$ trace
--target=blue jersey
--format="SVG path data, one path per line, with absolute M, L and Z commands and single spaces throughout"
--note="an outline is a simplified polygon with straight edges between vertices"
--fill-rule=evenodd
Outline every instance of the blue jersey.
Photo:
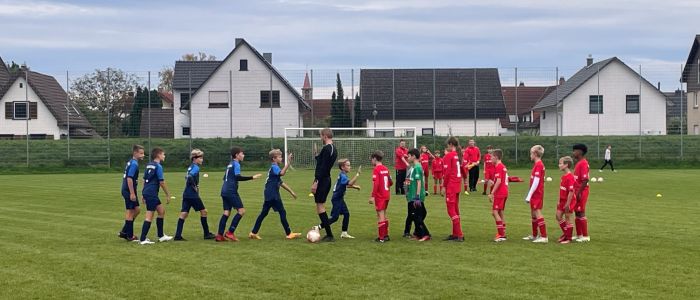
M 143 196 L 152 197 L 157 197 L 159 192 L 160 186 L 160 182 L 164 181 L 163 169 L 160 163 L 154 161 L 147 163 L 146 170 L 144 176 L 144 187 L 142 193 Z
M 198 188 L 199 180 L 199 171 L 200 169 L 198 165 L 193 163 L 187 170 L 186 178 L 186 183 L 185 188 L 183 192 L 183 198 L 199 198 Z
M 123 176 L 122 187 L 121 189 L 122 193 L 125 197 L 130 195 L 130 192 L 128 186 L 127 178 L 132 178 L 133 182 L 134 193 L 137 194 L 137 185 L 139 173 L 139 168 L 137 160 L 132 158 L 126 165 Z
M 277 163 L 273 163 L 270 168 L 268 172 L 268 176 L 265 184 L 264 193 L 265 201 L 276 200 L 274 199 L 280 200 L 281 198 L 279 191 L 279 189 L 282 183 L 281 174 L 280 176 L 281 170 Z
M 333 201 L 343 200 L 349 181 L 349 179 L 346 173 L 341 171 L 336 182 L 336 184 L 333 191 L 332 200 Z
M 232 194 L 238 194 L 238 177 L 241 173 L 241 168 L 240 163 L 236 160 L 232 160 L 227 167 L 224 178 L 223 179 L 223 183 L 221 191 L 221 196 L 229 196 Z

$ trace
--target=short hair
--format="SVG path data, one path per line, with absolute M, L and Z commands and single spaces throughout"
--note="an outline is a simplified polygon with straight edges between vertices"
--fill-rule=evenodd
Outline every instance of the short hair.
M 239 153 L 243 152 L 243 150 L 242 148 L 237 146 L 234 146 L 230 148 L 230 153 L 232 158 L 235 158 Z
M 153 159 L 159 155 L 165 152 L 164 151 L 163 149 L 159 147 L 154 147 L 151 152 L 151 157 L 149 158 Z
M 329 128 L 324 128 L 320 130 L 320 134 L 328 138 L 333 138 L 333 133 L 331 129 Z
M 376 159 L 376 160 L 381 162 L 384 156 L 384 153 L 380 150 L 376 150 L 371 154 L 371 158 Z
M 192 160 L 196 158 L 202 157 L 204 153 L 204 152 L 199 149 L 193 149 L 190 154 L 190 160 Z
M 275 158 L 277 156 L 282 156 L 283 153 L 282 152 L 280 149 L 271 149 L 273 150 L 269 151 L 269 159 L 271 160 Z
M 413 148 L 408 151 L 408 155 L 412 155 L 417 158 L 420 157 L 420 151 L 418 149 L 414 148 Z
M 500 149 L 495 149 L 492 154 L 500 160 L 502 159 L 503 155 L 503 151 Z
M 487 145 L 486 149 L 489 150 L 493 149 L 493 146 L 491 145 Z
M 343 159 L 338 160 L 337 164 L 339 169 L 343 169 L 342 168 L 345 164 L 349 162 L 349 159 L 345 158 L 341 158 Z
M 139 152 L 137 151 L 144 150 L 144 146 L 138 144 L 134 144 L 132 148 L 132 153 Z
M 569 156 L 563 156 L 565 157 L 561 157 L 560 160 L 561 162 L 567 165 L 567 168 L 571 169 L 573 166 L 573 159 Z
M 459 141 L 456 137 L 452 136 L 453 137 L 449 137 L 446 142 L 448 145 L 452 145 L 456 147 L 459 147 Z
M 582 153 L 582 155 L 586 155 L 587 151 L 587 146 L 584 144 L 577 144 L 573 145 L 573 150 L 580 150 Z
M 542 158 L 544 153 L 544 149 L 543 146 L 539 145 L 533 145 L 535 146 L 531 147 L 530 151 L 535 154 L 538 158 Z

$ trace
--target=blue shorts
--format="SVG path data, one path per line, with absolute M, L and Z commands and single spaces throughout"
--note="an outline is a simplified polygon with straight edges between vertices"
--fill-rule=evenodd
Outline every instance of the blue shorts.
M 205 207 L 201 199 L 202 198 L 196 197 L 198 198 L 183 198 L 181 212 L 189 212 L 191 208 L 195 211 L 200 211 L 205 209 Z
M 145 199 L 147 211 L 156 211 L 157 206 L 160 205 L 161 205 L 161 203 L 160 199 L 156 196 L 155 197 L 143 196 Z
M 233 194 L 235 195 L 226 196 L 222 196 L 223 204 L 223 208 L 225 211 L 229 211 L 235 208 L 236 209 L 244 208 L 243 203 L 239 195 L 237 194 Z
M 349 211 L 345 202 L 343 199 L 338 200 L 332 199 L 332 205 L 331 216 L 338 216 L 342 214 L 342 215 L 349 214 Z
M 131 201 L 130 198 L 129 194 L 124 195 L 123 193 L 122 195 L 125 201 L 125 209 L 130 210 L 138 208 L 140 206 L 138 196 L 137 197 L 136 201 Z

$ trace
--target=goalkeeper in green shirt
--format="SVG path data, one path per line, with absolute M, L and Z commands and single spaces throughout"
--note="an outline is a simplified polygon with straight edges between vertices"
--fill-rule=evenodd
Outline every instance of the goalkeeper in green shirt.
M 423 170 L 420 161 L 420 151 L 416 148 L 409 150 L 408 155 L 409 170 L 407 173 L 405 184 L 407 187 L 406 197 L 408 202 L 409 217 L 413 219 L 415 226 L 415 236 L 418 241 L 426 241 L 431 239 L 431 237 L 428 229 L 424 222 L 427 212 L 424 204 L 425 196 L 425 179 Z

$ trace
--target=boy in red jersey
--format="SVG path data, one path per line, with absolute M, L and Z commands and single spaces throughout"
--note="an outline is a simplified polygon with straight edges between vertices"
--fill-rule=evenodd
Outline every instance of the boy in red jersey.
M 573 165 L 573 159 L 568 156 L 560 158 L 559 163 L 559 169 L 564 173 L 561 178 L 559 202 L 558 202 L 556 214 L 556 218 L 562 230 L 563 234 L 557 241 L 561 244 L 566 244 L 570 243 L 573 229 L 570 223 L 571 211 L 573 211 L 576 200 L 574 185 L 575 185 L 575 181 L 574 176 L 571 172 L 571 168 Z
M 436 152 L 433 156 L 432 170 L 434 182 L 434 194 L 438 194 L 438 189 L 441 196 L 444 196 L 443 178 L 444 168 L 443 160 L 441 157 L 440 151 L 436 151 Z
M 530 158 L 534 163 L 530 178 L 530 189 L 524 201 L 530 204 L 532 221 L 532 234 L 522 239 L 527 240 L 537 243 L 548 243 L 545 221 L 541 211 L 543 206 L 544 188 L 545 168 L 541 159 L 544 153 L 544 148 L 540 145 L 535 145 L 530 150 Z
M 491 160 L 493 148 L 490 144 L 486 147 L 487 151 L 484 157 L 484 189 L 482 195 L 488 195 L 487 188 L 493 185 L 493 177 L 495 170 L 495 166 Z
M 573 146 L 573 157 L 576 161 L 574 172 L 575 183 L 574 187 L 576 191 L 576 204 L 574 208 L 576 219 L 575 218 L 577 236 L 575 241 L 580 242 L 587 242 L 591 240 L 588 234 L 587 219 L 585 213 L 586 206 L 589 195 L 589 187 L 588 183 L 589 179 L 589 164 L 586 158 L 587 148 L 585 144 L 577 144 Z
M 461 185 L 462 181 L 460 161 L 458 153 L 461 149 L 459 149 L 459 140 L 455 137 L 450 137 L 447 141 L 447 152 L 443 160 L 444 168 L 444 180 L 443 185 L 446 191 L 446 203 L 447 211 L 452 223 L 452 234 L 447 237 L 446 240 L 460 242 L 464 241 L 459 212 L 459 195 L 461 191 Z
M 386 216 L 386 211 L 390 197 L 390 188 L 393 184 L 389 171 L 382 163 L 383 156 L 384 156 L 383 152 L 376 150 L 371 156 L 371 163 L 375 166 L 372 177 L 373 183 L 373 188 L 369 203 L 375 205 L 375 209 L 377 213 L 378 223 L 378 238 L 374 241 L 382 243 L 389 240 L 388 232 L 389 222 Z
M 434 157 L 430 152 L 425 145 L 422 145 L 420 149 L 421 154 L 420 155 L 420 163 L 423 170 L 424 179 L 425 193 L 427 196 L 428 194 L 429 187 L 427 178 L 429 178 L 430 170 L 429 166 L 431 158 Z
M 492 212 L 497 228 L 497 234 L 494 239 L 494 242 L 501 242 L 506 241 L 506 226 L 504 216 L 504 211 L 508 195 L 508 175 L 506 166 L 501 161 L 503 154 L 502 149 L 494 149 L 492 157 L 492 161 L 495 166 L 494 178 L 495 182 L 493 186 L 493 190 L 489 193 L 489 200 L 493 203 L 492 208 Z

